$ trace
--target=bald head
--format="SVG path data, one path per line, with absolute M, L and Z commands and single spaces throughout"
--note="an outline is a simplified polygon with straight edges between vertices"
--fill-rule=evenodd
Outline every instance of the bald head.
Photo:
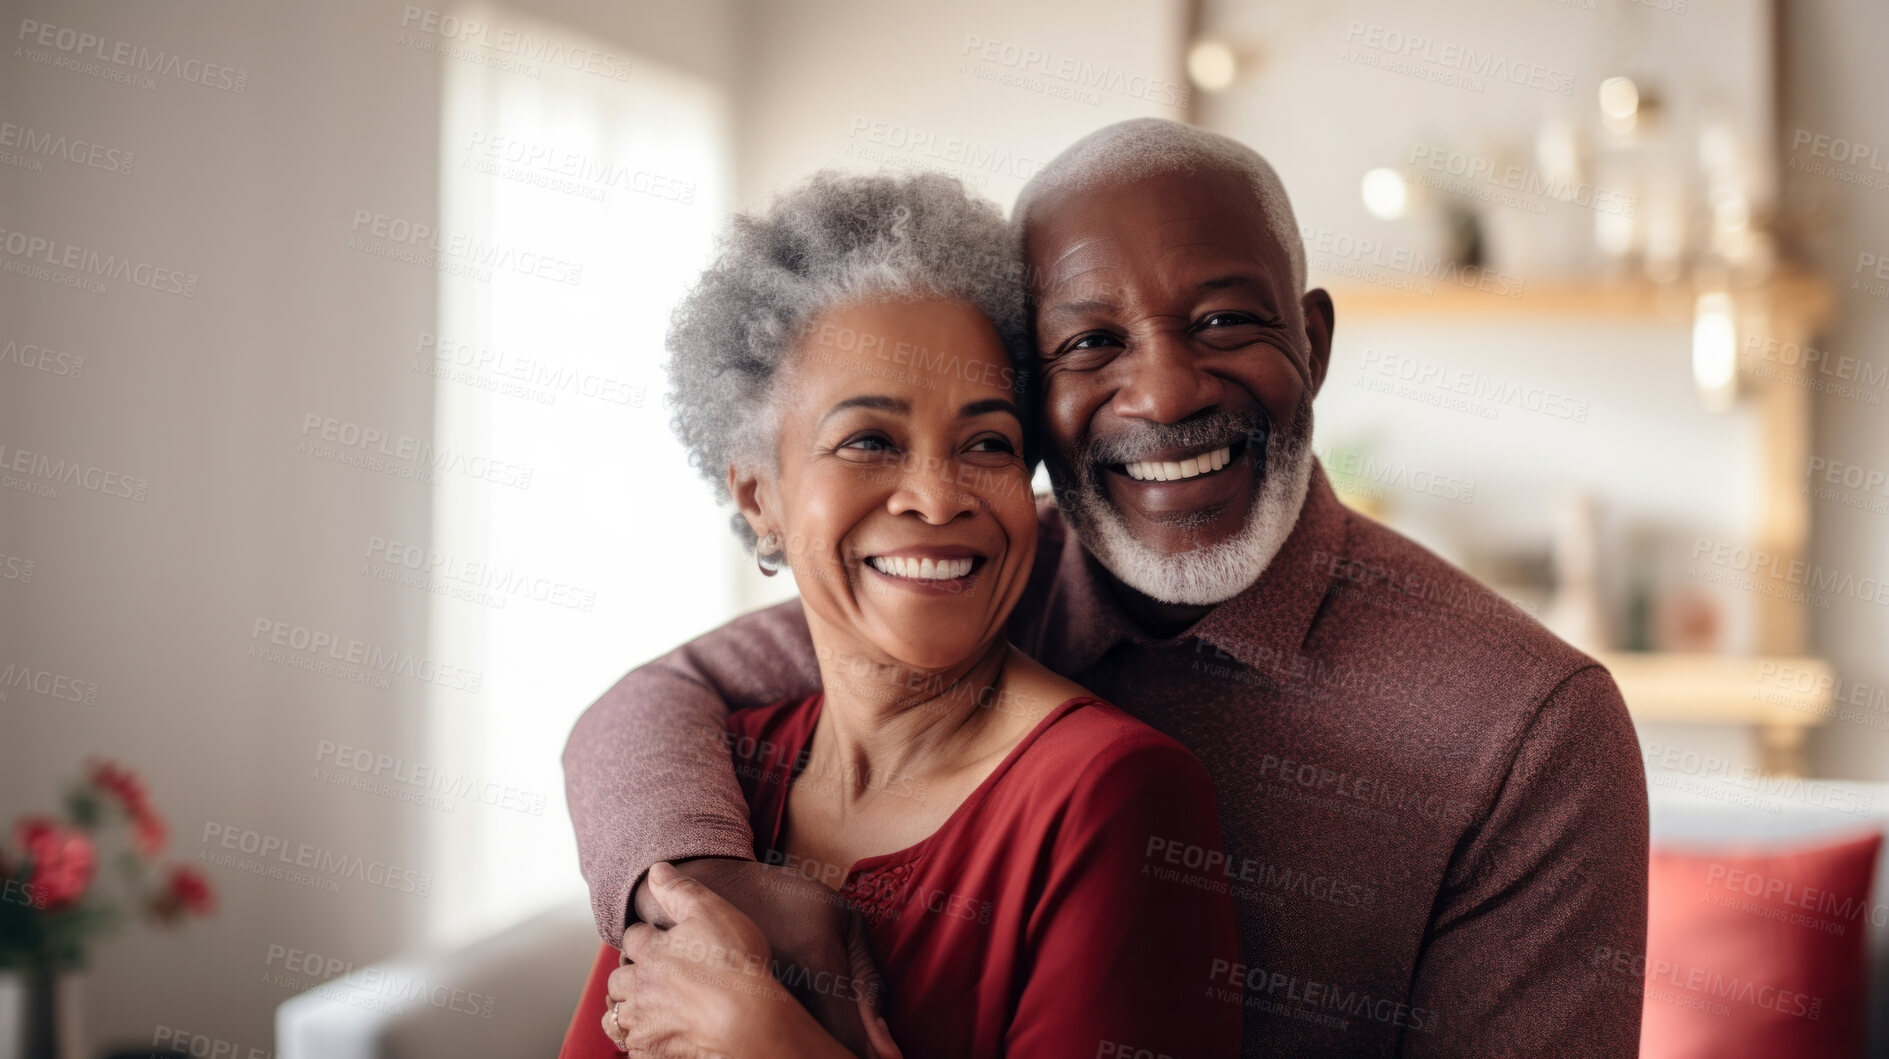
M 1221 173 L 1235 175 L 1250 189 L 1270 232 L 1284 253 L 1290 269 L 1288 295 L 1295 298 L 1306 289 L 1306 268 L 1303 242 L 1288 197 L 1273 167 L 1258 153 L 1234 139 L 1179 122 L 1157 118 L 1141 118 L 1111 124 L 1077 141 L 1040 170 L 1021 191 L 1014 213 L 1019 224 L 1027 229 L 1033 209 L 1100 185 L 1135 182 L 1151 176 L 1175 173 Z

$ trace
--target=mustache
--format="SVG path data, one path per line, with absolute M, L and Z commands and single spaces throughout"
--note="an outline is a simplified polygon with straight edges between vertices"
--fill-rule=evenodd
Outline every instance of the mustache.
M 1211 410 L 1177 423 L 1160 423 L 1144 420 L 1131 420 L 1121 429 L 1106 436 L 1090 436 L 1078 453 L 1080 465 L 1090 467 L 1116 465 L 1139 461 L 1154 453 L 1175 448 L 1222 448 L 1244 441 L 1252 443 L 1256 451 L 1263 451 L 1273 428 L 1271 417 L 1262 408 L 1251 411 Z

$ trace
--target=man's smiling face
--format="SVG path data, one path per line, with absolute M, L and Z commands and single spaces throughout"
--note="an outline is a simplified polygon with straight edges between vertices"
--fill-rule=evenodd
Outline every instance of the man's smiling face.
M 1295 523 L 1310 468 L 1311 401 L 1324 377 L 1333 321 L 1325 292 L 1295 292 L 1290 260 L 1248 176 L 1235 170 L 1194 169 L 1112 180 L 1044 196 L 1029 212 L 1025 237 L 1036 314 L 1035 335 L 1044 370 L 1043 423 L 1048 436 L 1047 459 L 1059 500 L 1091 551 L 1125 584 L 1161 602 L 1204 606 L 1232 597 L 1256 579 Z

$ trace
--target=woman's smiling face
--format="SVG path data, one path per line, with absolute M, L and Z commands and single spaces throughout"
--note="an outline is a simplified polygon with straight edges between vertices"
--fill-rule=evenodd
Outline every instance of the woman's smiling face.
M 974 307 L 962 300 L 928 299 L 866 301 L 838 307 L 815 318 L 785 371 L 777 437 L 778 473 L 731 471 L 733 495 L 758 535 L 780 538 L 820 647 L 862 654 L 866 661 L 934 672 L 975 660 L 1003 632 L 1033 563 L 1037 528 L 1014 372 L 994 326 Z

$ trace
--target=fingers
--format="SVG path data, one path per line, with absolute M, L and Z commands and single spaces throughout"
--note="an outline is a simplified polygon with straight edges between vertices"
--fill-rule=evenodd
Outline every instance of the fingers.
M 613 1002 L 606 1010 L 601 1022 L 603 1030 L 619 1051 L 627 1051 L 626 1043 L 627 1027 L 621 1026 L 618 1005 Z
M 846 935 L 846 946 L 859 1014 L 871 1055 L 876 1059 L 902 1059 L 902 1054 L 892 1037 L 889 1027 L 882 1015 L 884 1004 L 882 992 L 884 984 L 871 951 L 867 926 L 863 917 L 855 912 L 849 916 Z
M 666 862 L 659 862 L 651 867 L 648 877 L 654 897 L 677 925 L 689 919 L 718 917 L 725 912 L 735 912 L 734 906 L 703 884 L 685 875 Z
M 884 985 L 870 947 L 868 929 L 862 916 L 855 912 L 850 916 L 847 927 L 846 941 L 850 971 L 868 1027 L 878 1016 L 884 1007 L 880 994 Z
M 646 923 L 638 923 L 630 926 L 625 932 L 621 955 L 629 962 L 648 958 L 654 947 L 658 946 L 663 935 L 662 931 Z M 612 972 L 611 981 L 616 981 L 617 972 Z
M 889 1026 L 884 1018 L 871 1014 L 862 995 L 861 1008 L 869 1044 L 874 1059 L 902 1059 L 902 1054 L 892 1036 Z

